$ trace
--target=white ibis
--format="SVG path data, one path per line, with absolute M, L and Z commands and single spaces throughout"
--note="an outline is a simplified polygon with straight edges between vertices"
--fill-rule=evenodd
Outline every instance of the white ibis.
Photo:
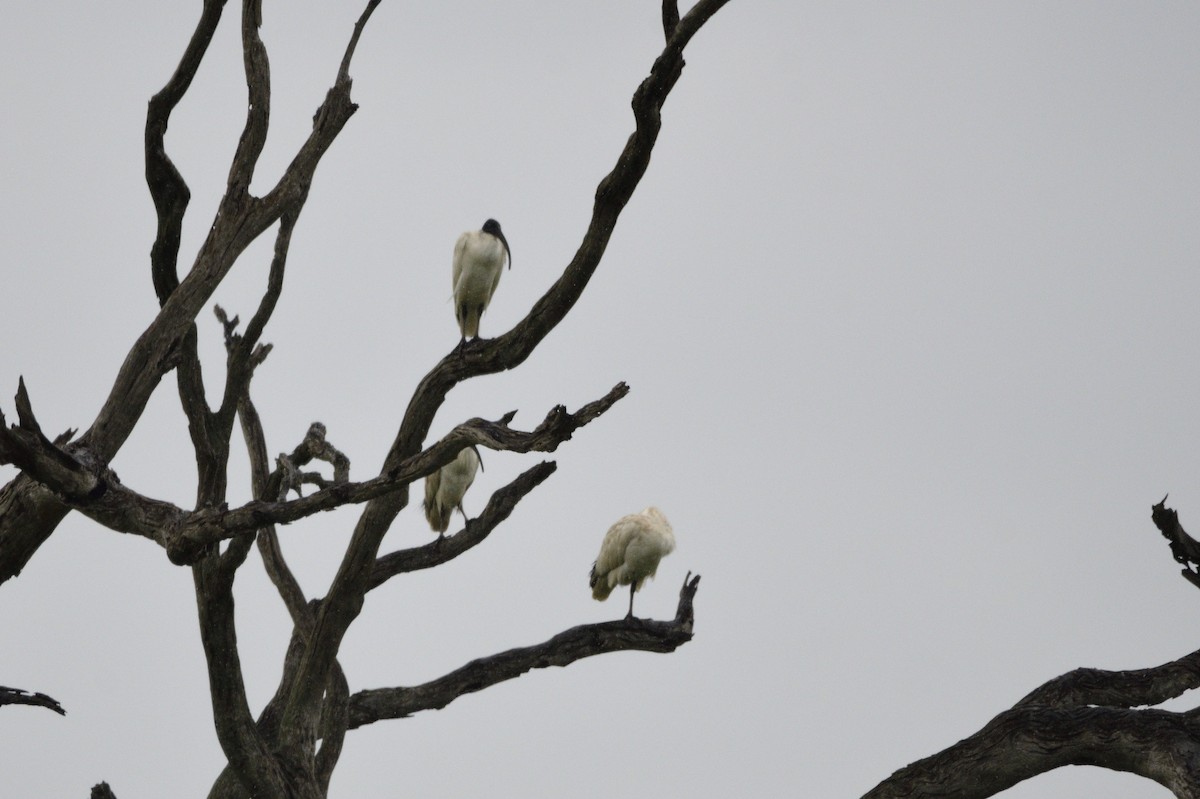
M 488 306 L 496 288 L 507 257 L 508 266 L 511 270 L 511 251 L 498 222 L 493 219 L 487 219 L 480 230 L 464 232 L 458 239 L 454 251 L 452 280 L 456 316 L 462 337 L 460 344 L 471 338 L 478 337 L 480 318 Z
M 675 540 L 671 526 L 661 511 L 655 507 L 649 507 L 639 513 L 622 517 L 606 533 L 598 556 L 591 570 L 590 581 L 593 598 L 600 601 L 606 600 L 616 585 L 630 585 L 630 603 L 627 618 L 632 618 L 633 595 L 641 586 L 645 579 L 654 577 L 661 558 L 673 551 Z
M 462 449 L 455 459 L 436 472 L 426 477 L 424 507 L 426 517 L 432 529 L 439 533 L 439 540 L 448 529 L 452 513 L 456 508 L 467 519 L 462 503 L 464 495 L 474 480 L 477 470 L 481 465 L 480 455 L 472 445 Z

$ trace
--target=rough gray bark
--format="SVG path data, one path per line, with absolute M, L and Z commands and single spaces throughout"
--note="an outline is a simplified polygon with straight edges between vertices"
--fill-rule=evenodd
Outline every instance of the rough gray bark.
M 1152 707 L 1200 686 L 1200 654 L 1198 650 L 1169 663 L 1146 669 L 1120 671 L 1080 668 L 1050 680 L 995 717 L 977 733 L 936 754 L 903 767 L 866 794 L 864 799 L 887 799 L 922 796 L 951 796 L 966 799 L 984 799 L 1037 775 L 1065 765 L 1090 765 L 1136 774 L 1159 783 L 1182 799 L 1200 799 L 1200 710 L 1173 712 Z M 1174 558 L 1185 565 L 1183 576 L 1196 585 L 1200 546 L 1184 531 L 1174 510 L 1165 507 L 1165 499 L 1152 507 L 1152 520 L 1169 542 Z
M 362 608 L 365 594 L 399 573 L 438 566 L 483 543 L 523 499 L 556 470 L 552 460 L 537 464 L 494 493 L 480 515 L 441 541 L 380 556 L 382 538 L 408 501 L 410 486 L 452 460 L 466 445 L 518 452 L 551 452 L 629 393 L 624 383 L 573 412 L 555 406 L 532 431 L 511 428 L 515 411 L 495 421 L 470 419 L 427 446 L 430 425 L 449 391 L 459 382 L 519 366 L 574 306 L 598 266 L 619 216 L 645 172 L 661 126 L 660 109 L 684 69 L 683 50 L 695 34 L 728 0 L 702 0 L 681 18 L 675 0 L 663 1 L 664 49 L 633 96 L 634 131 L 595 194 L 593 213 L 574 258 L 521 322 L 497 339 L 472 341 L 446 355 L 421 381 L 402 417 L 381 471 L 357 483 L 349 479 L 349 459 L 328 441 L 325 428 L 316 422 L 299 445 L 272 468 L 263 429 L 250 393 L 253 374 L 272 349 L 260 340 L 283 291 L 290 245 L 319 163 L 354 113 L 349 71 L 355 49 L 379 0 L 367 0 L 309 135 L 276 185 L 258 197 L 249 188 L 268 132 L 271 91 L 268 55 L 260 36 L 262 0 L 242 0 L 240 26 L 247 100 L 246 119 L 208 235 L 180 277 L 180 234 L 191 196 L 186 181 L 166 152 L 165 137 L 173 111 L 188 91 L 223 15 L 226 0 L 204 0 L 197 25 L 174 74 L 148 104 L 144 138 L 146 181 L 158 218 L 149 267 L 160 310 L 128 352 L 100 412 L 80 438 L 70 430 L 51 441 L 40 429 L 23 379 L 16 395 L 17 424 L 9 425 L 0 415 L 0 462 L 16 464 L 22 474 L 0 490 L 0 584 L 16 576 L 67 513 L 77 510 L 112 531 L 138 535 L 163 548 L 171 562 L 191 567 L 217 737 L 228 761 L 209 796 L 324 797 L 349 728 L 445 706 L 460 696 L 538 668 L 618 650 L 669 652 L 691 639 L 698 577 L 686 579 L 675 620 L 630 620 L 572 628 L 537 645 L 481 658 L 423 686 L 351 691 L 337 659 L 342 639 Z M 189 509 L 145 495 L 123 484 L 109 464 L 135 427 L 151 395 L 172 370 L 198 468 L 195 506 Z M 269 575 L 289 613 L 294 628 L 275 695 L 256 717 L 249 706 L 240 665 L 233 597 L 233 580 L 256 542 Z M 247 246 L 268 232 L 274 235 L 274 253 L 264 294 L 245 328 L 216 307 L 227 345 L 225 388 L 213 407 L 205 394 L 196 318 Z M 349 504 L 362 504 L 361 514 L 327 595 L 310 602 L 288 567 L 276 526 Z M 235 509 L 226 504 L 230 440 L 238 422 L 250 456 L 253 500 Z M 306 467 L 315 460 L 331 464 L 332 479 Z M 92 795 L 113 795 L 102 782 Z

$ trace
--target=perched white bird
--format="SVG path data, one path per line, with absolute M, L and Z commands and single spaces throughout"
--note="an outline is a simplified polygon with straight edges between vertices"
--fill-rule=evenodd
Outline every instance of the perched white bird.
M 480 318 L 488 306 L 496 288 L 506 259 L 511 269 L 511 251 L 498 222 L 493 219 L 487 219 L 481 230 L 464 232 L 458 239 L 454 250 L 452 280 L 455 311 L 463 342 L 478 335 Z
M 426 477 L 424 506 L 425 514 L 432 529 L 442 537 L 448 528 L 453 510 L 457 510 L 467 519 L 462 503 L 464 495 L 472 483 L 481 464 L 480 456 L 472 445 L 461 450 L 455 459 L 436 472 Z
M 616 585 L 630 585 L 630 604 L 627 618 L 632 618 L 633 595 L 647 578 L 654 578 L 660 559 L 674 550 L 675 542 L 672 526 L 657 507 L 649 507 L 639 513 L 624 516 L 609 529 L 602 543 L 600 552 L 591 570 L 590 583 L 594 599 L 601 601 L 606 600 Z

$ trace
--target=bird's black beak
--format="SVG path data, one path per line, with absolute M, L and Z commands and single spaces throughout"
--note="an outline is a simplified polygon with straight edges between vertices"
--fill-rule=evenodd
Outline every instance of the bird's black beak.
M 512 265 L 512 259 L 511 250 L 498 222 L 494 219 L 489 219 L 485 221 L 482 231 L 494 236 L 501 241 L 506 251 L 508 258 L 508 268 L 511 269 Z
M 479 460 L 479 467 L 481 471 L 485 471 L 480 453 L 476 445 L 472 444 L 471 447 L 475 452 Z
M 508 267 L 511 271 L 512 263 L 512 255 L 507 241 L 502 231 L 497 230 L 497 236 L 504 246 L 508 257 Z

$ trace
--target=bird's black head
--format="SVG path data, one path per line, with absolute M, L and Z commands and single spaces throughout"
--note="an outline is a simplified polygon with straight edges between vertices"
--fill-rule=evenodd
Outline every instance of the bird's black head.
M 512 263 L 512 258 L 511 251 L 498 221 L 489 218 L 485 222 L 482 227 L 483 232 L 494 236 L 499 239 L 505 248 L 508 258 L 508 268 L 511 269 Z

